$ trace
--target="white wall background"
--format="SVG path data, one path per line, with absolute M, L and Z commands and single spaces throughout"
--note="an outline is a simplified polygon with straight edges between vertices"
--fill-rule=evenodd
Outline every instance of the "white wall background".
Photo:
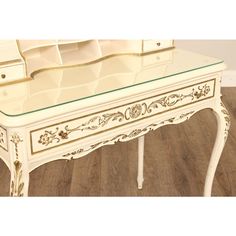
M 197 52 L 210 56 L 216 57 L 224 60 L 227 66 L 227 70 L 236 70 L 236 40 L 175 40 L 175 44 L 177 48 L 181 48 L 194 51 Z
M 236 40 L 175 40 L 175 44 L 176 48 L 180 48 L 193 51 L 198 52 L 205 55 L 214 57 L 219 58 L 224 60 L 227 66 L 226 70 L 223 74 L 222 83 L 222 87 L 235 87 L 236 85 Z

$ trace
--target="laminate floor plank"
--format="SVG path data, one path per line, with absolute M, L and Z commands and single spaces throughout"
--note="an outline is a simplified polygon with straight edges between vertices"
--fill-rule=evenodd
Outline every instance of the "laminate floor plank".
M 129 172 L 129 161 L 127 155 L 127 153 L 128 143 L 120 143 L 116 145 L 110 145 L 106 147 L 101 147 L 102 153 L 101 176 L 101 193 L 99 193 L 103 196 L 127 196 L 130 192 L 130 186 L 131 184 Z
M 99 195 L 101 186 L 101 150 L 97 150 L 97 151 L 91 153 L 86 156 L 76 160 L 70 161 L 68 162 L 73 162 L 74 164 L 71 186 L 70 191 L 70 196 L 95 196 Z
M 0 159 L 0 196 L 9 196 L 10 179 L 10 173 L 8 168 L 2 159 Z
M 71 180 L 73 172 L 73 162 L 69 163 L 67 161 L 63 160 L 56 160 L 58 161 L 51 162 L 44 165 L 36 169 L 30 173 L 30 177 L 29 196 L 67 196 L 70 194 L 70 190 Z

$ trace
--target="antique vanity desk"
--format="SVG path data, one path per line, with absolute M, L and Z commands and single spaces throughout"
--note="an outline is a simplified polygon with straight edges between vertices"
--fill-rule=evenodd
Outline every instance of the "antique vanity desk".
M 225 66 L 221 60 L 174 48 L 148 54 L 119 54 L 107 56 L 101 59 L 74 65 L 54 67 L 43 69 L 39 66 L 30 74 L 31 78 L 15 83 L 10 82 L 0 86 L 0 156 L 9 168 L 11 173 L 10 196 L 28 196 L 29 173 L 39 166 L 54 160 L 79 158 L 103 146 L 138 138 L 139 149 L 137 174 L 138 188 L 142 189 L 143 176 L 144 135 L 153 130 L 165 125 L 175 124 L 186 121 L 197 112 L 208 107 L 216 114 L 218 125 L 218 132 L 207 172 L 204 192 L 204 196 L 210 196 L 215 172 L 227 137 L 230 124 L 229 115 L 221 100 L 220 86 L 221 76 Z

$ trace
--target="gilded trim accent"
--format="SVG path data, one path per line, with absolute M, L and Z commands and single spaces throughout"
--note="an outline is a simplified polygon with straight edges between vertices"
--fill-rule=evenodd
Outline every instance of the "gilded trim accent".
M 125 116 L 120 112 L 116 112 L 118 113 L 104 114 L 102 116 L 98 116 L 92 117 L 89 121 L 82 124 L 76 127 L 71 129 L 70 129 L 67 124 L 64 129 L 59 131 L 59 130 L 58 126 L 55 131 L 55 132 L 45 130 L 43 134 L 41 136 L 40 134 L 40 138 L 37 142 L 41 144 L 47 146 L 55 140 L 58 144 L 61 140 L 66 139 L 68 139 L 69 134 L 76 131 L 93 130 L 95 130 L 106 125 L 107 125 L 110 120 L 115 121 L 113 120 L 123 121 Z
M 6 141 L 6 143 L 4 141 L 4 134 L 1 130 L 0 132 L 0 148 L 1 148 L 8 152 L 8 142 Z M 1 126 L 0 125 L 0 129 L 4 130 L 5 132 L 5 136 L 6 134 L 5 140 L 8 140 L 7 139 L 7 130 Z M 3 145 L 6 144 L 6 147 L 6 148 L 1 145 Z
M 199 83 L 187 86 L 161 94 L 144 99 L 155 98 L 157 96 L 161 96 L 173 92 L 181 90 L 213 81 L 214 81 L 213 90 L 213 95 L 206 98 L 206 96 L 209 91 L 207 84 L 203 85 L 203 87 L 197 87 L 201 89 L 200 91 L 208 91 L 208 92 L 200 92 L 202 96 L 199 96 L 199 91 L 198 93 L 193 89 L 191 93 L 186 95 L 177 95 L 173 96 L 171 95 L 165 97 L 167 97 L 164 101 L 160 99 L 157 100 L 159 104 L 163 106 L 169 106 L 171 108 L 167 110 L 148 116 L 133 120 L 127 123 L 123 124 L 124 125 L 128 124 L 144 119 L 150 118 L 150 117 L 183 107 L 188 106 L 190 103 L 182 105 L 177 107 L 171 107 L 172 106 L 186 97 L 196 98 L 197 100 L 193 101 L 192 100 L 191 104 L 211 98 L 215 96 L 215 90 L 216 78 L 205 81 Z M 45 133 L 40 136 L 39 142 L 46 146 L 54 140 L 58 143 L 63 139 L 67 139 L 69 134 L 77 130 L 81 130 L 90 129 L 85 125 L 90 125 L 92 121 L 98 121 L 98 126 L 94 125 L 90 130 L 93 130 L 99 128 L 99 121 L 103 124 L 102 119 L 98 114 L 87 122 L 73 129 L 69 129 L 68 126 L 65 126 L 65 130 L 59 130 L 58 126 L 55 131 L 45 131 Z M 54 148 L 89 137 L 89 136 L 97 134 L 108 131 L 109 129 L 104 130 L 96 133 L 68 141 L 39 151 L 33 152 L 33 146 L 32 133 L 40 130 L 47 129 L 54 126 L 59 125 L 90 116 L 94 115 L 117 108 L 122 107 L 133 104 L 143 101 L 143 100 L 139 100 L 134 102 L 126 104 L 116 107 L 108 109 L 94 113 L 84 116 L 75 118 L 70 120 L 61 122 L 48 126 L 36 129 L 30 131 L 31 153 L 33 155 Z M 130 106 L 125 112 L 120 114 L 120 119 L 124 119 L 129 120 L 127 114 L 130 109 Z M 152 112 L 149 110 L 158 105 L 152 102 L 151 105 L 147 111 Z M 143 108 L 148 108 L 147 103 L 142 103 Z M 117 113 L 112 113 L 110 119 L 114 118 Z M 114 128 L 121 127 L 123 125 L 119 125 Z M 58 136 L 54 136 L 58 131 Z M 146 111 L 142 113 L 143 116 L 146 112 Z M 51 133 L 54 137 L 50 137 Z M 204 97 L 200 100 L 197 99 Z M 170 99 L 175 99 L 177 100 L 172 100 Z
M 22 197 L 23 195 L 22 191 L 24 186 L 24 183 L 22 181 L 22 164 L 19 160 L 15 160 L 14 163 L 15 170 L 14 175 L 14 182 L 12 179 L 11 186 L 11 191 L 10 195 L 13 196 L 17 196 Z
M 228 111 L 224 105 L 223 102 L 220 103 L 221 107 L 221 112 L 223 113 L 225 121 L 226 121 L 226 125 L 224 133 L 224 141 L 226 142 L 228 135 L 228 134 L 230 127 L 231 124 L 230 115 Z
M 177 117 L 173 117 L 160 122 L 149 125 L 142 129 L 135 129 L 127 134 L 120 134 L 110 139 L 103 141 L 101 141 L 97 143 L 92 145 L 88 148 L 87 149 L 81 148 L 75 151 L 67 153 L 62 155 L 62 157 L 67 158 L 73 159 L 74 157 L 74 155 L 80 154 L 86 152 L 86 153 L 91 152 L 96 149 L 107 144 L 114 144 L 120 141 L 124 142 L 135 138 L 141 135 L 143 135 L 149 132 L 150 131 L 154 130 L 161 126 L 174 123 L 176 120 L 176 122 L 180 121 L 185 118 L 187 118 L 185 120 L 189 119 L 189 117 L 196 111 L 192 111 L 190 112 L 181 114 L 181 115 Z
M 2 131 L 0 131 L 0 145 L 5 143 L 3 138 L 4 136 L 4 135 Z
M 142 114 L 143 114 L 143 115 L 147 112 L 145 111 L 142 113 L 142 105 L 138 104 L 134 104 L 134 105 L 127 109 L 129 109 L 129 115 L 131 119 L 135 119 L 137 118 Z M 144 104 L 146 104 L 145 102 Z
M 17 80 L 4 83 L 0 83 L 0 87 L 6 86 L 9 85 L 16 84 L 24 82 L 30 81 L 33 79 L 29 77 L 26 78 L 18 79 Z
M 63 130 L 59 131 L 59 128 L 57 127 L 55 132 L 51 131 L 45 130 L 38 141 L 41 144 L 47 146 L 55 140 L 58 144 L 62 139 L 68 139 L 69 134 L 76 131 L 95 130 L 108 124 L 109 121 L 113 121 L 117 120 L 121 123 L 124 119 L 126 120 L 130 120 L 136 119 L 142 115 L 146 115 L 146 113 L 152 113 L 154 110 L 159 108 L 159 105 L 163 107 L 170 107 L 175 105 L 179 102 L 183 100 L 188 97 L 191 97 L 192 100 L 196 99 L 200 99 L 202 96 L 206 96 L 210 91 L 210 86 L 206 84 L 202 86 L 199 85 L 197 91 L 193 88 L 191 93 L 185 95 L 181 94 L 172 94 L 161 98 L 157 100 L 152 102 L 148 105 L 145 103 L 141 104 L 137 103 L 126 109 L 124 113 L 120 112 L 104 114 L 100 116 L 94 116 L 88 121 L 72 129 L 69 128 L 67 124 Z
M 11 191 L 10 195 L 13 196 L 23 196 L 23 195 L 22 191 L 24 186 L 24 182 L 22 182 L 22 164 L 19 160 L 18 145 L 20 142 L 24 142 L 23 141 L 17 133 L 14 133 L 11 137 L 11 142 L 14 143 L 15 147 L 15 151 L 16 159 L 13 164 L 14 164 L 14 180 L 12 180 L 11 185 Z
M 14 65 L 21 62 L 22 64 L 22 60 L 18 59 L 13 60 L 0 62 L 0 66 L 4 65 L 8 65 L 7 66 L 3 66 L 5 67 L 3 68 L 8 67 L 16 66 Z
M 198 99 L 203 96 L 205 96 L 209 93 L 210 89 L 210 87 L 205 84 L 201 89 L 200 85 L 198 88 L 198 91 L 195 91 L 193 95 Z
M 56 143 L 60 142 L 60 138 L 56 137 L 57 135 L 57 131 L 58 133 L 59 127 L 58 129 L 57 127 L 55 132 L 51 131 L 45 131 L 45 133 L 44 134 L 40 136 L 40 140 L 37 142 L 40 143 L 43 145 L 47 145 L 46 146 L 51 143 L 55 140 L 58 142 Z

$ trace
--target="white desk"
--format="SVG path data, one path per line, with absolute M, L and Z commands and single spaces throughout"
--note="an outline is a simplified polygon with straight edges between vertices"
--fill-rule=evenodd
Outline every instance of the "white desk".
M 227 137 L 230 124 L 229 114 L 221 101 L 220 84 L 222 70 L 226 67 L 221 60 L 177 49 L 173 49 L 144 56 L 126 55 L 114 56 L 98 62 L 78 66 L 44 70 L 34 75 L 34 79 L 20 83 L 0 87 L 0 156 L 9 168 L 11 173 L 10 196 L 28 196 L 29 173 L 39 166 L 51 161 L 59 159 L 70 159 L 82 157 L 102 146 L 130 140 L 139 137 L 138 178 L 138 188 L 142 189 L 143 179 L 143 169 L 144 135 L 150 131 L 165 125 L 183 122 L 202 109 L 210 108 L 216 115 L 218 123 L 218 132 L 207 173 L 204 194 L 210 197 L 213 180 L 217 165 Z

